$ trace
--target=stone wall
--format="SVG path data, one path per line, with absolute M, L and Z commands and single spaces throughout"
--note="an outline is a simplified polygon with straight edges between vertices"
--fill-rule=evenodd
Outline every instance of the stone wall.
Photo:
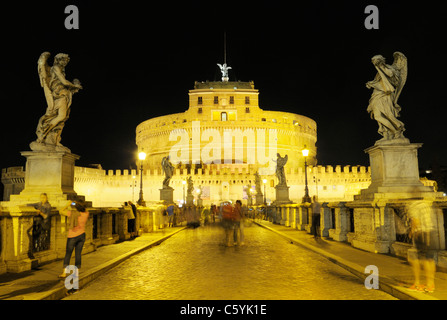
M 248 185 L 252 186 L 253 203 L 255 203 L 254 179 L 255 169 L 245 165 L 222 165 L 211 165 L 203 169 L 196 168 L 194 164 L 190 170 L 184 168 L 176 170 L 170 184 L 174 189 L 174 201 L 178 202 L 183 199 L 183 182 L 191 174 L 195 188 L 201 186 L 209 189 L 203 200 L 205 206 L 225 200 L 231 200 L 242 199 L 244 195 L 244 188 Z M 119 207 L 126 201 L 137 202 L 140 188 L 140 179 L 139 172 L 135 170 L 107 170 L 83 167 L 75 167 L 75 176 L 74 189 L 80 195 L 85 196 L 86 200 L 92 202 L 94 207 Z M 308 166 L 308 182 L 310 196 L 317 195 L 321 201 L 351 201 L 355 195 L 359 194 L 360 190 L 368 187 L 371 181 L 369 168 L 361 166 L 312 166 Z M 145 201 L 156 202 L 160 199 L 160 190 L 164 176 L 161 169 L 145 170 L 143 174 L 143 192 Z M 19 193 L 23 188 L 25 174 L 22 167 L 2 169 L 2 182 L 5 186 L 4 201 L 9 200 L 9 195 Z M 305 178 L 303 168 L 286 168 L 287 183 L 290 187 L 290 199 L 295 202 L 300 203 L 304 193 Z M 260 176 L 267 179 L 266 190 L 267 202 L 272 202 L 276 199 L 274 186 L 278 183 L 275 175 Z M 433 181 L 423 179 L 422 182 L 426 185 L 434 185 Z

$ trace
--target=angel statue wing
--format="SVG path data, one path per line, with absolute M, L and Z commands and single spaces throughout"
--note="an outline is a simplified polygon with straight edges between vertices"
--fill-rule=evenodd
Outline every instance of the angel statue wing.
M 393 54 L 394 58 L 393 66 L 398 72 L 398 74 L 399 82 L 395 90 L 394 103 L 396 108 L 397 108 L 400 112 L 401 108 L 397 103 L 399 97 L 406 82 L 407 78 L 408 71 L 407 60 L 406 56 L 402 53 L 400 52 L 396 52 Z
M 38 72 L 41 86 L 44 88 L 44 92 L 47 103 L 49 109 L 53 109 L 53 99 L 51 91 L 49 87 L 50 79 L 51 78 L 50 71 L 50 67 L 47 62 L 48 58 L 50 57 L 50 53 L 48 52 L 43 52 L 40 56 L 38 60 Z

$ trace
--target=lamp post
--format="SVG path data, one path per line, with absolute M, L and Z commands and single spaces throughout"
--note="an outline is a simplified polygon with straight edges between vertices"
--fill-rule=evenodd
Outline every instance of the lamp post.
M 303 198 L 302 199 L 302 203 L 311 203 L 311 199 L 309 195 L 308 185 L 307 174 L 307 158 L 309 154 L 309 150 L 305 147 L 302 151 L 302 154 L 304 158 L 305 162 L 305 194 Z
M 134 190 L 136 186 L 137 181 L 135 180 L 136 176 L 135 175 L 131 178 L 133 178 L 132 183 L 132 202 L 134 202 Z
M 183 205 L 184 207 L 186 203 L 185 194 L 185 189 L 186 181 L 184 180 L 182 181 L 183 187 Z
M 266 205 L 266 187 L 267 179 L 263 179 L 264 187 L 264 205 Z
M 142 152 L 141 151 L 138 155 L 140 162 L 140 172 L 141 176 L 140 185 L 140 190 L 139 199 L 137 203 L 141 206 L 145 206 L 145 202 L 143 198 L 143 161 L 144 161 L 146 157 L 146 153 Z

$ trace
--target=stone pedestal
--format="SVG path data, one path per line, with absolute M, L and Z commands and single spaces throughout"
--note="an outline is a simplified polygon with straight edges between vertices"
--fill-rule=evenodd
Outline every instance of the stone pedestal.
M 263 205 L 264 203 L 264 199 L 263 194 L 256 194 L 255 201 L 256 205 Z
M 279 205 L 280 204 L 288 204 L 293 202 L 289 199 L 289 187 L 287 186 L 283 186 L 277 185 L 276 187 L 275 185 L 276 193 L 276 199 L 274 203 Z
M 42 151 L 26 151 L 20 153 L 27 158 L 25 178 L 25 189 L 18 195 L 11 195 L 10 200 L 14 205 L 32 202 L 38 202 L 41 193 L 47 193 L 49 201 L 53 206 L 57 206 L 60 201 L 65 201 L 68 199 L 76 199 L 77 195 L 73 188 L 74 184 L 74 172 L 75 160 L 79 159 L 79 156 L 67 152 L 59 151 L 46 152 Z
M 164 188 L 160 189 L 160 199 L 161 201 L 165 201 L 167 203 L 174 203 L 173 199 L 173 195 L 174 189 L 171 187 L 162 187 Z
M 407 139 L 395 140 L 380 142 L 364 151 L 369 154 L 371 169 L 371 184 L 368 188 L 361 191 L 360 195 L 356 196 L 350 206 L 354 208 L 354 219 L 355 231 L 351 243 L 355 247 L 372 252 L 383 253 L 389 253 L 391 245 L 395 240 L 394 227 L 394 214 L 388 203 L 413 199 L 435 199 L 443 194 L 434 192 L 433 188 L 424 186 L 420 181 L 419 176 L 417 150 L 423 144 L 415 143 L 409 143 Z
M 433 188 L 424 186 L 419 179 L 419 172 L 417 150 L 423 145 L 419 143 L 396 143 L 394 144 L 376 145 L 365 150 L 365 152 L 369 154 L 371 170 L 371 184 L 368 189 L 361 191 L 361 195 L 356 199 L 371 200 L 375 198 L 375 194 L 392 194 L 397 197 L 407 197 L 408 193 L 413 197 L 417 194 L 422 194 L 428 192 L 433 192 Z
M 186 198 L 186 205 L 188 206 L 192 206 L 194 203 L 194 196 L 192 195 L 187 195 Z

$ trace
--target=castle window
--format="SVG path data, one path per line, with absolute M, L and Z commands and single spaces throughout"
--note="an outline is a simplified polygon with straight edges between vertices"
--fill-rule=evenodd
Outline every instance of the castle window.
M 234 104 L 234 96 L 230 96 L 230 102 L 228 103 L 233 104 Z
M 201 114 L 202 112 L 202 107 L 199 107 L 198 109 L 198 113 Z
M 222 112 L 221 115 L 221 121 L 227 121 L 227 113 L 226 112 Z
M 246 107 L 245 111 L 246 113 L 250 113 L 250 108 L 248 107 Z
M 245 98 L 245 104 L 250 104 L 250 98 L 251 97 L 247 96 Z
M 202 97 L 198 97 L 198 105 L 202 105 L 203 103 L 203 98 Z
M 214 96 L 214 104 L 218 104 L 219 103 L 218 100 L 218 96 Z
M 265 122 L 266 120 L 266 118 L 263 118 L 260 120 Z

